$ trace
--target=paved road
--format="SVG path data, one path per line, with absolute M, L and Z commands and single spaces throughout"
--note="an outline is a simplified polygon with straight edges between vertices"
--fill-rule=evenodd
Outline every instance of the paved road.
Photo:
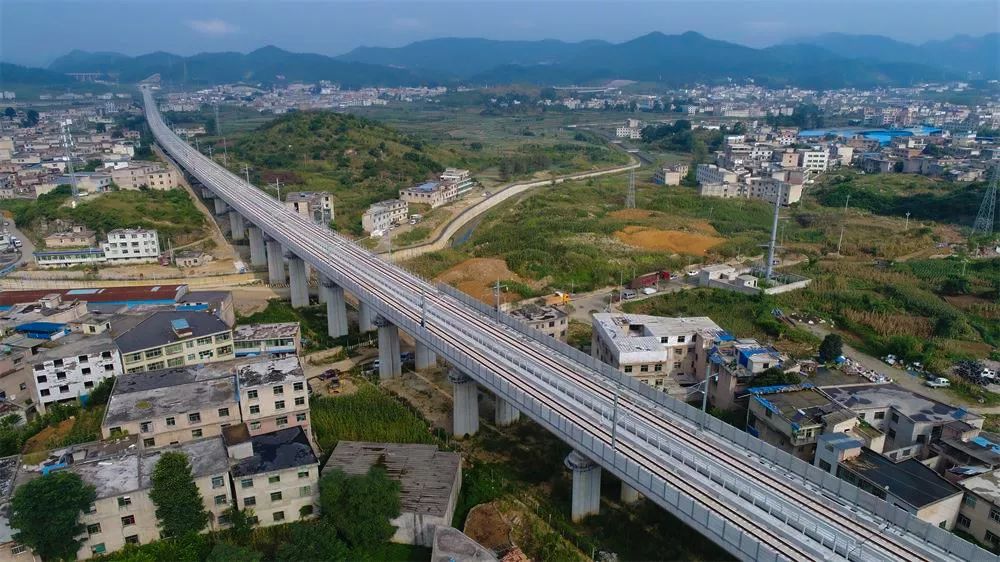
M 20 231 L 12 219 L 4 219 L 11 224 L 6 227 L 10 234 L 20 239 L 22 243 L 21 252 L 21 256 L 18 261 L 19 264 L 26 264 L 33 261 L 33 253 L 36 249 L 31 240 Z

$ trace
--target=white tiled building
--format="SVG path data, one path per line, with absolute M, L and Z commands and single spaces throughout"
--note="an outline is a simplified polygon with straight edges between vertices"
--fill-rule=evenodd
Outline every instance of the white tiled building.
M 153 261 L 159 257 L 160 251 L 157 232 L 153 230 L 141 229 L 118 229 L 108 232 L 108 240 L 103 245 L 104 254 L 108 260 Z
M 31 358 L 34 396 L 38 409 L 43 413 L 47 405 L 68 400 L 76 401 L 80 396 L 89 394 L 104 379 L 123 375 L 123 369 L 119 355 L 110 334 L 87 335 L 74 333 L 48 343 L 51 347 Z
M 366 232 L 371 233 L 378 231 L 384 231 L 392 225 L 400 223 L 407 219 L 408 213 L 408 202 L 398 199 L 393 199 L 372 204 L 368 210 L 362 215 L 362 226 Z

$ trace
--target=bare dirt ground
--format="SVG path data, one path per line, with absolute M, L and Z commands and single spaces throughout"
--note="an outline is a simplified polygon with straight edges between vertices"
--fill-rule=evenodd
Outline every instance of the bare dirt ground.
M 405 370 L 400 377 L 396 377 L 382 383 L 384 387 L 398 395 L 418 409 L 434 428 L 439 428 L 448 431 L 453 427 L 452 414 L 452 397 L 443 368 L 419 373 Z
M 638 226 L 628 226 L 624 230 L 615 233 L 616 238 L 634 247 L 649 250 L 668 251 L 674 253 L 682 253 L 696 255 L 705 255 L 708 250 L 724 241 L 724 239 L 704 234 L 674 230 L 663 230 Z
M 494 286 L 497 280 L 512 280 L 518 282 L 524 282 L 524 280 L 508 269 L 504 260 L 493 258 L 473 258 L 462 262 L 440 274 L 435 280 L 449 284 L 483 302 L 489 304 L 495 304 Z M 514 293 L 504 293 L 501 298 L 503 303 L 515 302 L 522 297 Z
M 512 528 L 495 503 L 491 502 L 478 505 L 471 509 L 464 524 L 463 532 L 481 545 L 496 552 L 503 552 L 512 546 L 510 535 Z

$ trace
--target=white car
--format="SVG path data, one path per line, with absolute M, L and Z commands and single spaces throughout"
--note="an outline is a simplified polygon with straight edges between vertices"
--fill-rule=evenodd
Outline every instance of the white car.
M 650 287 L 647 287 L 642 289 L 642 293 L 646 295 L 651 295 L 656 293 L 658 291 L 654 288 Z
M 946 388 L 950 387 L 950 382 L 947 378 L 941 377 L 936 377 L 925 382 L 925 385 L 932 388 Z

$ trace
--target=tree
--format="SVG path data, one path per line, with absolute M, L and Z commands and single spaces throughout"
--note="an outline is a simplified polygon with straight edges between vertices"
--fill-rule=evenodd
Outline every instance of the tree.
M 150 498 L 156 508 L 155 512 L 164 536 L 175 537 L 203 530 L 208 524 L 209 516 L 203 505 L 202 497 L 193 480 L 191 467 L 185 454 L 177 452 L 162 453 L 153 470 Z
M 79 521 L 80 514 L 96 499 L 95 488 L 84 483 L 77 474 L 67 471 L 59 471 L 49 475 L 37 478 L 18 488 L 11 503 L 10 526 L 15 529 L 14 540 L 29 547 L 44 560 L 75 559 L 77 551 L 82 541 L 75 538 L 86 530 Z
M 886 347 L 887 352 L 907 361 L 912 361 L 920 358 L 923 351 L 922 348 L 921 340 L 915 336 L 907 334 L 898 334 L 889 338 Z
M 797 384 L 801 382 L 800 376 L 795 373 L 787 373 L 779 367 L 770 367 L 760 373 L 751 380 L 751 385 L 756 387 L 763 386 L 769 386 L 793 384 Z
M 17 113 L 15 109 L 12 107 L 7 107 L 4 111 L 4 115 L 9 119 L 13 119 L 15 118 Z
M 957 295 L 968 294 L 971 290 L 971 285 L 968 278 L 956 275 L 951 275 L 942 284 L 940 288 L 941 292 L 947 295 Z
M 214 546 L 208 556 L 206 557 L 205 562 L 233 562 L 237 561 L 248 562 L 261 562 L 262 558 L 262 554 L 248 547 L 237 546 L 224 542 L 218 542 Z
M 340 561 L 352 559 L 348 546 L 338 538 L 337 530 L 321 522 L 309 522 L 291 525 L 291 536 L 278 548 L 275 558 L 276 562 L 298 562 L 304 560 Z
M 22 122 L 22 127 L 33 127 L 38 124 L 39 119 L 39 115 L 37 111 L 33 109 L 29 109 L 26 113 L 26 118 Z
M 819 357 L 821 362 L 828 363 L 833 361 L 842 355 L 843 340 L 839 334 L 828 334 L 823 339 L 819 348 Z
M 320 503 L 323 519 L 328 522 L 337 530 L 341 537 L 354 547 L 373 545 L 388 540 L 396 531 L 390 520 L 398 516 L 401 508 L 399 483 L 390 479 L 384 469 L 372 467 L 365 476 L 349 476 L 341 470 L 333 470 L 325 473 L 320 481 Z

